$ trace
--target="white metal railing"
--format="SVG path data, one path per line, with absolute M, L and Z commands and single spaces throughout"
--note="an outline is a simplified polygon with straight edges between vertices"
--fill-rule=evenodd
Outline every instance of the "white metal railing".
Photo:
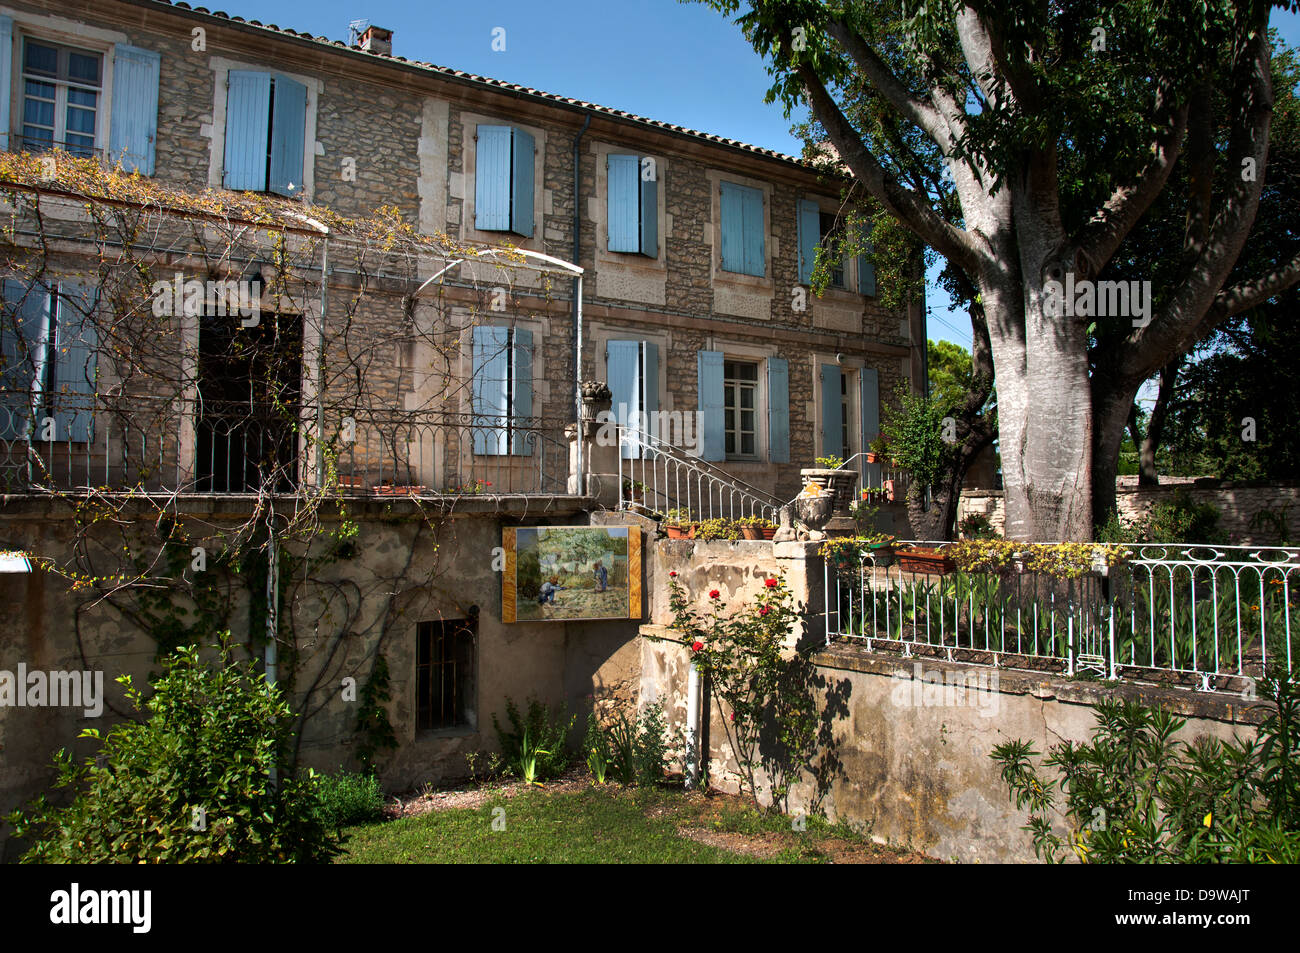
M 620 424 L 616 427 L 619 443 L 619 508 L 661 515 L 673 510 L 684 511 L 692 521 L 723 517 L 734 519 L 749 516 L 757 516 L 776 521 L 782 503 L 770 494 L 741 480 L 715 464 L 668 443 L 638 428 L 631 428 Z
M 862 641 L 868 649 L 937 656 L 952 660 L 1076 675 L 1088 670 L 1106 679 L 1134 678 L 1194 685 L 1203 690 L 1241 691 L 1272 662 L 1292 671 L 1300 644 L 1300 626 L 1293 621 L 1300 599 L 1300 548 L 1279 547 L 1131 544 L 1132 557 L 1116 566 L 1067 580 L 1030 572 L 974 573 L 904 572 L 896 556 L 863 555 L 857 565 L 837 565 L 828 560 L 824 570 L 826 638 Z M 915 545 L 941 550 L 949 543 L 926 542 Z

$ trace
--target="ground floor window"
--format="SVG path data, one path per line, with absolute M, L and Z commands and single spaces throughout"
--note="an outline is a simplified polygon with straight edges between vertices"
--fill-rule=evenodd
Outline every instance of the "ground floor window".
M 474 673 L 475 669 L 474 632 L 472 620 L 459 619 L 420 622 L 417 633 L 417 729 L 432 730 L 470 726 L 473 722 Z
M 754 362 L 727 360 L 724 365 L 724 394 L 725 450 L 728 457 L 756 457 L 758 364 Z

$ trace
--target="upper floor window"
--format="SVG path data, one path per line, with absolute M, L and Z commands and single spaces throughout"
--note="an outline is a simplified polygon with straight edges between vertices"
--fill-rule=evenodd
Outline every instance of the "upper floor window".
M 761 190 L 726 182 L 720 182 L 721 258 L 721 270 L 760 277 L 765 277 L 765 246 L 763 196 Z
M 608 250 L 612 252 L 635 253 L 654 258 L 658 257 L 657 208 L 657 181 L 656 166 L 652 157 L 611 153 L 607 158 L 608 221 Z
M 534 173 L 535 141 L 530 133 L 517 127 L 479 124 L 476 134 L 475 228 L 481 231 L 505 231 L 532 238 L 534 230 Z
M 811 284 L 818 248 L 830 250 L 843 247 L 846 238 L 844 220 L 834 213 L 823 211 L 816 201 L 806 199 L 799 202 L 798 211 L 799 279 L 802 284 Z M 857 292 L 871 296 L 876 294 L 874 265 L 870 259 L 871 246 L 869 241 L 864 241 L 866 252 L 856 258 Z M 842 257 L 830 263 L 829 287 L 848 290 L 849 259 Z
M 95 152 L 99 112 L 102 104 L 103 54 L 27 38 L 23 44 L 23 93 L 22 142 L 26 151 L 41 151 L 58 146 L 78 156 L 91 156 Z
M 307 87 L 283 74 L 230 69 L 227 84 L 224 184 L 227 189 L 270 192 L 297 199 L 304 195 L 304 154 L 306 134 Z

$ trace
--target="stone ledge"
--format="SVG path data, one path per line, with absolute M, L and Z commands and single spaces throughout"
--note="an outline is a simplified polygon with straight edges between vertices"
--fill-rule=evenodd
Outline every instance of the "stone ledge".
M 1106 699 L 1117 699 L 1165 709 L 1177 715 L 1211 719 L 1230 724 L 1258 726 L 1272 706 L 1266 701 L 1246 702 L 1234 695 L 1224 695 L 1127 682 L 1109 683 L 1068 679 L 1059 675 L 1012 670 L 984 665 L 957 663 L 939 659 L 871 652 L 860 646 L 836 644 L 812 654 L 813 662 L 820 667 L 893 677 L 905 666 L 920 663 L 931 669 L 947 672 L 998 671 L 997 691 L 1008 694 L 1029 695 L 1045 700 L 1052 699 L 1063 703 L 1092 706 Z

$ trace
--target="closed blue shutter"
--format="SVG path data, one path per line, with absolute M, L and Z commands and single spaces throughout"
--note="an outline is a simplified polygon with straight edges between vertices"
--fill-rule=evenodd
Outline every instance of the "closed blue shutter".
M 860 375 L 861 450 L 866 451 L 872 441 L 876 440 L 879 435 L 879 406 L 878 371 L 873 368 L 863 368 Z M 863 486 L 877 487 L 881 485 L 881 464 L 866 464 Z
M 234 190 L 265 191 L 270 113 L 270 75 L 266 73 L 235 70 L 230 70 L 228 84 L 225 151 L 225 187 Z
M 822 426 L 821 433 L 822 456 L 841 456 L 844 450 L 843 441 L 840 371 L 837 365 L 823 364 L 821 369 Z
M 269 191 L 292 198 L 302 198 L 306 192 L 303 187 L 307 86 L 279 74 L 274 77 Z
M 815 262 L 816 250 L 820 240 L 820 209 L 817 203 L 809 200 L 800 200 L 798 209 L 799 283 L 810 284 Z
M 479 125 L 477 129 L 475 201 L 475 228 L 482 231 L 508 231 L 510 227 L 511 183 L 511 130 L 509 126 Z
M 40 391 L 44 373 L 50 322 L 50 294 L 43 287 L 6 279 L 3 283 L 4 303 L 3 327 L 0 331 L 0 348 L 3 354 L 4 365 L 0 372 L 0 399 L 3 415 L 0 419 L 0 439 L 22 439 L 28 434 L 32 407 Z
M 876 281 L 874 264 L 870 259 L 872 246 L 869 239 L 866 243 L 867 253 L 858 257 L 858 290 L 860 294 L 876 297 Z M 867 227 L 867 235 L 869 236 L 871 228 Z
M 645 426 L 640 414 L 640 385 L 641 353 L 640 342 L 631 340 L 609 340 L 606 347 L 606 374 L 612 393 L 612 409 L 616 420 L 625 428 L 635 422 L 638 430 Z M 631 459 L 639 455 L 640 439 L 628 433 L 620 442 L 620 454 L 625 459 Z
M 642 179 L 639 184 L 640 198 L 640 252 L 651 258 L 658 258 L 657 203 L 657 181 L 653 179 L 648 180 Z
M 94 316 L 97 295 L 94 289 L 76 282 L 61 282 L 56 318 L 54 362 L 54 392 L 51 400 L 55 413 L 57 439 L 75 442 L 88 442 L 93 439 L 94 395 L 96 391 L 97 349 L 98 339 Z
M 511 454 L 531 456 L 536 448 L 536 438 L 532 420 L 533 412 L 533 335 L 531 330 L 518 328 L 513 331 L 511 352 L 513 363 L 511 379 L 512 389 L 510 414 L 512 427 Z
M 658 360 L 656 343 L 649 341 L 641 342 L 642 360 L 640 370 L 640 377 L 642 392 L 643 429 L 651 430 L 650 416 L 659 410 L 658 389 Z M 659 434 L 652 434 L 657 438 Z
M 11 80 L 13 60 L 13 19 L 7 16 L 0 16 L 0 150 L 8 151 L 9 147 L 10 117 Z
M 639 158 L 633 155 L 611 154 L 608 158 L 607 172 L 608 186 L 608 250 L 612 252 L 640 252 L 639 193 Z
M 119 44 L 114 47 L 113 99 L 110 132 L 110 159 L 120 161 L 125 171 L 137 171 L 143 175 L 153 175 L 155 168 L 155 146 L 157 126 L 160 56 L 157 52 Z
M 720 187 L 721 270 L 740 273 L 743 269 L 743 226 L 744 222 L 743 203 L 740 187 L 723 181 Z
M 701 350 L 698 354 L 698 401 L 701 418 L 701 458 L 710 461 L 721 461 L 725 459 L 724 394 L 724 356 L 722 352 Z
M 473 452 L 479 455 L 501 455 L 507 452 L 506 424 L 509 416 L 508 382 L 511 360 L 508 329 L 482 326 L 473 327 L 472 359 L 473 363 L 472 400 L 473 426 Z
M 526 130 L 512 129 L 512 138 L 511 231 L 525 237 L 532 237 L 534 230 L 534 168 L 535 146 L 533 137 Z
M 744 214 L 743 239 L 744 273 L 760 277 L 765 276 L 765 239 L 762 192 L 755 189 L 744 189 L 742 193 Z
M 788 360 L 780 358 L 767 358 L 768 414 L 768 431 L 769 461 L 775 463 L 790 463 L 789 395 L 788 378 L 789 380 Z

